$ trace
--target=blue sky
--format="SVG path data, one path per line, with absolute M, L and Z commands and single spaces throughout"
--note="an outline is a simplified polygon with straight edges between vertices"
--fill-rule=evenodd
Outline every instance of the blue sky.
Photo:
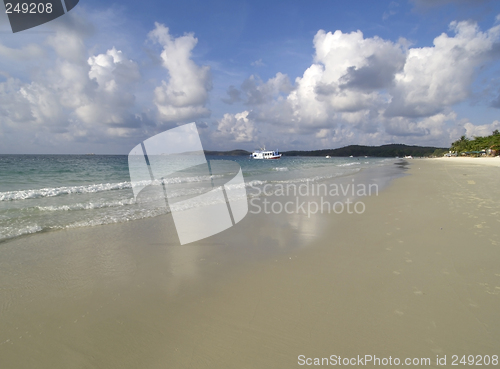
M 447 146 L 462 135 L 483 135 L 500 128 L 500 2 L 492 0 L 307 1 L 151 1 L 146 3 L 82 0 L 75 9 L 61 18 L 30 30 L 12 34 L 5 13 L 0 14 L 0 153 L 109 153 L 124 154 L 145 138 L 180 124 L 196 121 L 205 148 L 225 150 L 240 148 L 251 150 L 264 145 L 282 150 L 334 148 L 352 144 L 380 145 L 390 143 Z

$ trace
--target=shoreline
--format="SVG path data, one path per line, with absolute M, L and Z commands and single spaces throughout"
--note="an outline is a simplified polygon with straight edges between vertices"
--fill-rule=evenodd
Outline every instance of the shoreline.
M 304 217 L 247 217 L 237 226 L 193 245 L 175 246 L 173 224 L 168 216 L 88 229 L 77 229 L 30 236 L 1 245 L 0 273 L 2 281 L 0 315 L 5 327 L 0 333 L 0 351 L 6 367 L 27 368 L 48 367 L 165 368 L 169 367 L 248 368 L 281 368 L 300 367 L 297 356 L 314 357 L 376 355 L 380 357 L 429 357 L 459 355 L 494 355 L 500 344 L 500 319 L 497 312 L 500 295 L 498 216 L 500 212 L 500 190 L 496 186 L 500 173 L 485 166 L 451 165 L 439 160 L 417 160 L 410 160 L 410 175 L 395 179 L 379 195 L 366 198 L 366 212 L 362 214 L 318 215 L 316 219 Z M 325 223 L 325 233 L 318 238 L 321 222 Z

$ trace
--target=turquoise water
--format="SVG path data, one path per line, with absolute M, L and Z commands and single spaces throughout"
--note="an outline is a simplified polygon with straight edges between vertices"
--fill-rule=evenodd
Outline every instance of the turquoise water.
M 67 228 L 84 227 L 123 222 L 160 215 L 170 211 L 164 206 L 143 206 L 135 201 L 129 176 L 127 156 L 71 155 L 0 155 L 0 241 L 27 234 Z M 323 181 L 341 176 L 354 175 L 364 169 L 392 165 L 395 159 L 365 158 L 285 157 L 279 160 L 256 160 L 245 157 L 208 157 L 207 160 L 228 160 L 235 161 L 241 166 L 246 186 L 254 188 L 269 183 L 297 183 Z M 189 184 L 211 180 L 206 176 L 180 176 L 167 179 L 175 184 L 170 187 L 172 192 L 169 196 L 182 198 L 196 196 L 199 186 L 194 189 Z M 222 182 L 229 180 L 234 173 L 222 175 Z

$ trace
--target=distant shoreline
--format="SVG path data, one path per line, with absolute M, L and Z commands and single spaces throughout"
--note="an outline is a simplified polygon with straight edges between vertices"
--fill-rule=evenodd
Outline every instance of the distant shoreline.
M 375 146 L 351 145 L 335 149 L 329 149 L 313 150 L 309 151 L 301 150 L 286 151 L 280 152 L 285 156 L 319 156 L 342 157 L 362 157 L 366 156 L 375 157 L 393 157 L 416 156 L 414 157 L 430 156 L 437 150 L 443 150 L 448 151 L 448 148 L 443 148 L 423 146 L 412 146 L 401 144 L 391 144 L 387 145 Z M 247 156 L 251 154 L 251 152 L 245 150 L 213 151 L 205 150 L 205 155 L 220 156 Z

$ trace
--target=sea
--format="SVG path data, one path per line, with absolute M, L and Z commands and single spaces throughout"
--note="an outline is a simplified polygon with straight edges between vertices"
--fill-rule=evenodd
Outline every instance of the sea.
M 129 170 L 128 156 L 124 155 L 0 155 L 0 242 L 29 234 L 81 227 L 94 227 L 107 224 L 127 222 L 139 219 L 159 216 L 170 211 L 165 202 L 157 201 L 144 206 L 134 195 Z M 267 184 L 284 184 L 317 183 L 351 175 L 353 179 L 365 170 L 376 168 L 393 168 L 399 159 L 362 157 L 347 158 L 303 157 L 283 157 L 278 160 L 257 160 L 244 156 L 206 156 L 207 160 L 211 163 L 222 160 L 226 162 L 237 163 L 241 168 L 248 197 L 254 196 L 256 188 L 262 188 Z M 230 180 L 234 175 L 234 164 L 232 169 L 215 175 L 178 173 L 150 184 L 154 187 L 169 184 L 169 199 L 194 197 L 200 193 L 200 183 L 208 183 L 218 176 L 219 183 Z

